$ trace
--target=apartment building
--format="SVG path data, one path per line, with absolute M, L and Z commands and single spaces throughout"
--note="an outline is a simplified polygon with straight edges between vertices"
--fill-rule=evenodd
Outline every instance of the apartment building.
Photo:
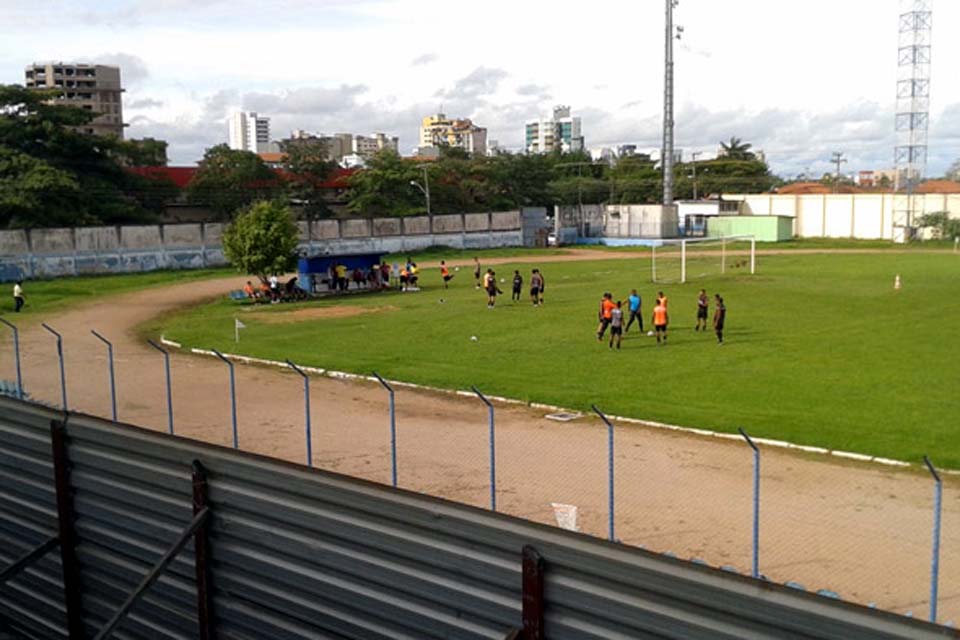
M 270 119 L 255 112 L 241 112 L 233 113 L 228 122 L 228 144 L 231 149 L 249 151 L 255 153 L 268 153 L 275 150 L 271 148 L 270 139 Z
M 555 151 L 572 152 L 584 150 L 584 140 L 581 129 L 581 118 L 571 116 L 571 110 L 569 106 L 561 105 L 554 108 L 552 115 L 533 120 L 528 120 L 525 124 L 525 148 L 528 153 L 549 153 Z
M 449 118 L 443 113 L 423 117 L 420 129 L 419 149 L 446 146 L 461 148 L 469 153 L 485 154 L 487 149 L 487 128 L 479 127 L 467 118 L 461 119 Z
M 364 157 L 369 157 L 377 153 L 386 149 L 390 149 L 399 154 L 399 138 L 395 136 L 389 137 L 383 133 L 377 132 L 370 136 L 356 135 L 353 138 L 352 150 L 354 154 Z
M 82 132 L 90 134 L 123 138 L 124 128 L 122 109 L 122 88 L 120 68 L 115 66 L 75 63 L 53 62 L 35 62 L 25 68 L 25 86 L 34 89 L 56 89 L 60 96 L 57 100 L 97 114 L 93 121 L 79 128 Z

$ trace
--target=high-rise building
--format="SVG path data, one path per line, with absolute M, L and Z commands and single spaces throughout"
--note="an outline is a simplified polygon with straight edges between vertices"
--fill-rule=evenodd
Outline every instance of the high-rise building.
M 383 133 L 378 132 L 370 136 L 357 135 L 353 137 L 352 149 L 353 153 L 362 157 L 369 157 L 387 148 L 399 153 L 399 138 L 395 136 L 389 137 Z
M 554 108 L 552 116 L 527 121 L 525 125 L 525 149 L 531 153 L 549 153 L 555 151 L 574 152 L 584 150 L 584 140 L 581 130 L 581 117 L 572 117 L 570 106 L 561 105 Z
M 123 91 L 119 66 L 55 62 L 39 62 L 25 67 L 25 86 L 34 89 L 57 89 L 61 94 L 57 100 L 98 114 L 92 122 L 77 129 L 85 133 L 123 138 L 122 95 Z
M 259 116 L 256 112 L 234 112 L 230 118 L 229 123 L 229 148 L 236 150 L 243 150 L 255 153 L 266 153 L 271 152 L 269 126 L 269 117 Z
M 348 133 L 339 133 L 331 135 L 309 133 L 303 130 L 294 130 L 290 136 L 292 140 L 303 139 L 320 140 L 325 146 L 327 159 L 341 163 L 346 157 L 357 156 L 367 158 L 387 148 L 399 153 L 399 138 L 395 136 L 389 136 L 380 132 L 367 136 Z
M 469 118 L 455 119 L 447 118 L 445 114 L 440 113 L 424 117 L 420 129 L 419 148 L 448 146 L 460 148 L 469 153 L 485 154 L 487 149 L 487 129 L 474 124 Z

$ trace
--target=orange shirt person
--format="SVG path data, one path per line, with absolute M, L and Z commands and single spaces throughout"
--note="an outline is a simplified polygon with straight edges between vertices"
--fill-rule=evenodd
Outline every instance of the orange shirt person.
M 665 297 L 657 300 L 657 303 L 653 311 L 652 320 L 658 344 L 662 343 L 666 345 L 667 337 L 667 327 L 669 320 L 669 316 L 667 310 Z
M 251 282 L 248 280 L 243 288 L 243 290 L 246 296 L 251 299 L 255 298 L 256 294 Z
M 599 313 L 599 317 L 600 323 L 597 329 L 597 337 L 598 341 L 602 341 L 607 328 L 609 327 L 612 319 L 612 312 L 615 307 L 616 309 L 616 303 L 612 299 L 612 294 L 608 293 L 604 293 L 601 303 Z

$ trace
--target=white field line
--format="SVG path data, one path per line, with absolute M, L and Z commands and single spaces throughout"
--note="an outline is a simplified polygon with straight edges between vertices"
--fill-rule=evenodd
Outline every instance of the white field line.
M 765 438 L 752 438 L 755 443 L 774 448 L 791 449 L 800 451 L 897 467 L 912 467 L 911 463 L 904 461 L 812 446 L 800 445 L 785 441 Z M 627 417 L 611 415 L 610 420 L 621 423 L 632 424 L 659 429 L 680 432 L 691 435 L 721 439 L 743 440 L 740 434 L 719 432 Z M 396 380 L 386 380 L 390 385 L 403 388 L 424 390 L 430 392 L 472 398 L 477 397 L 473 391 L 445 389 Z M 361 380 L 371 382 L 379 382 L 375 377 L 314 367 L 300 366 L 302 370 L 308 373 L 346 380 Z M 498 396 L 487 396 L 491 401 L 507 404 L 528 406 L 533 409 L 555 412 L 577 413 L 572 409 L 542 403 L 530 402 Z M 256 364 L 286 369 L 290 368 L 288 363 L 234 354 L 224 353 L 225 358 L 245 364 Z M 191 348 L 192 354 L 216 357 L 215 353 L 210 350 Z M 161 338 L 162 344 L 179 348 L 181 344 Z M 960 475 L 960 471 L 943 470 L 943 474 Z

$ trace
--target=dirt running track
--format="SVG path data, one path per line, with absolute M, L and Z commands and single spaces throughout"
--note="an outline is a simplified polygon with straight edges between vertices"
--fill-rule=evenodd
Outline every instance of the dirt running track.
M 829 589 L 848 599 L 926 618 L 928 606 L 933 486 L 927 474 L 765 447 L 762 451 L 760 571 L 774 581 L 795 580 L 810 589 Z M 751 453 L 744 443 L 633 425 L 616 426 L 616 535 L 622 542 L 751 571 Z M 162 357 L 139 339 L 134 328 L 159 314 L 204 301 L 240 286 L 241 277 L 150 289 L 97 302 L 44 319 L 63 334 L 70 407 L 84 412 L 110 416 L 105 347 L 89 333 L 94 328 L 115 342 L 120 420 L 160 430 L 167 429 Z M 581 529 L 590 534 L 607 536 L 607 437 L 599 422 L 586 418 L 565 425 L 543 419 L 543 411 L 511 405 L 497 407 L 497 498 L 500 511 L 547 523 L 555 524 L 551 502 L 578 505 Z M 484 507 L 489 505 L 486 410 L 478 401 L 439 393 L 397 389 L 399 482 L 402 487 Z M 314 465 L 385 483 L 390 481 L 387 396 L 379 386 L 320 377 L 312 380 Z M 302 384 L 296 375 L 273 369 L 236 365 L 241 449 L 294 461 L 305 460 Z M 216 359 L 175 353 L 172 359 L 175 422 L 177 434 L 223 445 L 231 444 L 227 367 Z M 945 488 L 939 615 L 941 622 L 960 619 L 960 486 L 950 477 Z M 54 339 L 36 323 L 20 327 L 25 389 L 35 397 L 59 404 L 60 392 Z M 628 258 L 630 254 L 580 250 L 572 255 L 539 256 L 535 262 Z M 14 379 L 9 347 L 5 344 L 0 359 L 0 378 Z M 517 258 L 487 259 L 484 264 L 525 261 Z

